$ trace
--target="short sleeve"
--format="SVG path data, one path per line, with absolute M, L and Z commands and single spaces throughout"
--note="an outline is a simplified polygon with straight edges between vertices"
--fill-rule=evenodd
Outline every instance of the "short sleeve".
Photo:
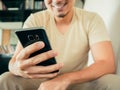
M 105 25 L 103 20 L 102 19 L 99 15 L 95 14 L 94 18 L 92 19 L 90 24 L 88 32 L 89 42 L 90 45 L 100 42 L 105 41 L 110 41 L 110 39 Z
M 31 14 L 26 20 L 24 23 L 23 28 L 26 28 L 35 27 L 35 22 L 33 14 Z
M 39 11 L 35 13 L 32 13 L 27 19 L 24 23 L 23 28 L 27 28 L 36 27 L 45 27 L 47 22 L 49 21 L 47 21 L 49 17 L 49 15 L 48 10 L 42 10 L 44 11 Z

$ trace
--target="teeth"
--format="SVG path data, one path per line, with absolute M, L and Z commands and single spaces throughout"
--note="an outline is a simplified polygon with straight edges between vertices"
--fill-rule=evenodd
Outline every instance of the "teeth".
M 61 8 L 65 5 L 55 5 L 56 8 Z
M 63 4 L 52 4 L 52 6 L 54 6 L 56 8 L 61 8 L 65 5 Z

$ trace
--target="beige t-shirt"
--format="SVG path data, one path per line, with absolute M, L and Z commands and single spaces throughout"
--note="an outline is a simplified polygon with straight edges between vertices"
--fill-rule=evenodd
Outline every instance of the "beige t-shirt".
M 77 8 L 74 8 L 74 14 L 69 29 L 64 35 L 58 31 L 54 20 L 53 14 L 49 11 L 47 10 L 35 13 L 30 15 L 26 21 L 24 25 L 24 28 L 35 27 L 41 27 L 41 26 L 45 28 L 50 42 L 53 50 L 55 50 L 58 52 L 58 56 L 56 58 L 57 62 L 63 62 L 64 64 L 64 68 L 60 71 L 61 73 L 75 71 L 80 70 L 85 67 L 86 67 L 88 60 L 88 52 L 90 48 L 90 45 L 92 45 L 99 42 L 104 41 L 110 40 L 109 39 L 109 38 L 104 24 L 101 18 L 96 14 L 91 12 L 85 11 L 81 9 Z

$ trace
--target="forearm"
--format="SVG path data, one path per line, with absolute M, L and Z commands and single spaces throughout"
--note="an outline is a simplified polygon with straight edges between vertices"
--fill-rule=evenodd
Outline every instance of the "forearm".
M 115 71 L 114 63 L 113 65 L 106 64 L 106 63 L 102 61 L 99 61 L 86 68 L 76 72 L 73 72 L 65 74 L 62 76 L 60 77 L 64 78 L 64 80 L 70 84 L 82 83 L 90 81 L 98 78 L 102 76 L 103 75 L 111 73 L 114 73 Z

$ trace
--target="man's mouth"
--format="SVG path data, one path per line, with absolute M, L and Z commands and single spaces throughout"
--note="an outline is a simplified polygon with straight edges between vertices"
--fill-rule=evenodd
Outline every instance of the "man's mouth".
M 57 3 L 59 4 L 55 3 L 52 3 L 52 7 L 54 7 L 58 9 L 60 9 L 64 7 L 67 3 Z

